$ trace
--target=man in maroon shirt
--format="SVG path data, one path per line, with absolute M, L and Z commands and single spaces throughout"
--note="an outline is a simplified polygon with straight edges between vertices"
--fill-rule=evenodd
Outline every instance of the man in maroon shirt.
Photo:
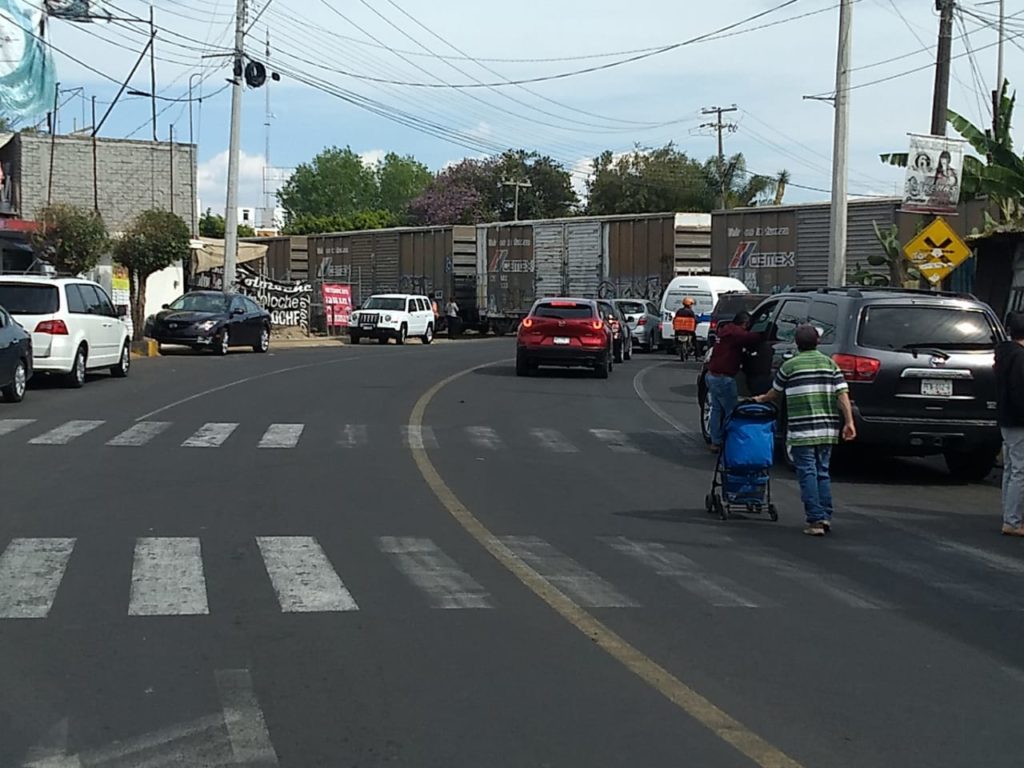
M 749 312 L 743 311 L 736 315 L 733 322 L 719 329 L 708 366 L 706 375 L 707 393 L 711 409 L 711 415 L 709 431 L 711 436 L 711 450 L 718 451 L 722 444 L 725 421 L 735 408 L 738 398 L 736 378 L 742 366 L 744 355 L 744 348 L 753 346 L 761 342 L 762 334 L 747 330 L 751 318 Z

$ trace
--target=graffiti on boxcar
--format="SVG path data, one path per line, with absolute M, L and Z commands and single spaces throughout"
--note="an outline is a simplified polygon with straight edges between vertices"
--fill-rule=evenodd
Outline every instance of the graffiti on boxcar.
M 632 279 L 624 278 L 613 282 L 605 280 L 600 283 L 598 290 L 598 297 L 602 299 L 637 299 L 657 302 L 661 300 L 664 288 L 660 275 L 652 275 L 645 278 L 636 278 Z
M 428 275 L 402 275 L 400 279 L 399 292 L 407 294 L 431 295 L 434 289 L 433 277 Z

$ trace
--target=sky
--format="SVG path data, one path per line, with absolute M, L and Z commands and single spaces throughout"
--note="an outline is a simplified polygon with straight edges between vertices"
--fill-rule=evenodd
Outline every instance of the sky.
M 555 157 L 573 172 L 574 185 L 583 192 L 591 158 L 606 149 L 622 153 L 635 145 L 660 146 L 670 141 L 701 161 L 717 150 L 704 108 L 737 106 L 723 118 L 736 127 L 725 134 L 726 153 L 743 152 L 752 171 L 772 175 L 785 168 L 791 174 L 787 203 L 829 199 L 834 111 L 830 102 L 809 98 L 834 91 L 839 0 L 630 0 L 519 0 L 513 4 L 473 0 L 250 0 L 246 54 L 263 61 L 270 32 L 270 67 L 282 80 L 270 83 L 270 176 L 279 177 L 328 146 L 348 146 L 371 161 L 388 152 L 414 156 L 434 171 L 465 157 L 480 157 L 508 148 L 525 148 Z M 851 195 L 892 195 L 902 186 L 902 171 L 881 165 L 879 153 L 907 150 L 907 132 L 929 132 L 938 19 L 932 0 L 855 0 L 853 24 L 849 191 Z M 158 136 L 165 140 L 172 123 L 177 140 L 197 142 L 199 195 L 204 208 L 224 210 L 230 108 L 227 59 L 233 40 L 234 0 L 153 0 L 157 33 Z M 61 131 L 89 125 L 87 100 L 95 95 L 102 115 L 149 37 L 145 23 L 78 24 L 54 19 L 48 28 L 62 90 Z M 964 0 L 954 32 L 950 107 L 979 124 L 991 123 L 989 95 L 996 81 L 996 2 Z M 262 207 L 267 128 L 266 87 L 244 91 L 239 205 Z M 101 132 L 102 136 L 148 138 L 152 133 L 149 99 L 126 95 L 114 106 Z M 1024 60 L 1024 0 L 1007 0 L 1006 76 L 1013 84 Z M 122 17 L 148 18 L 149 4 L 135 0 L 102 0 L 107 10 Z M 131 89 L 150 92 L 148 61 L 131 79 Z M 194 90 L 191 128 L 188 105 L 190 76 Z

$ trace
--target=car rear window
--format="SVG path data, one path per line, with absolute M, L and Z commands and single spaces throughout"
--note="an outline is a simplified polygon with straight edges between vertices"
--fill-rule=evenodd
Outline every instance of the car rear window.
M 640 302 L 621 301 L 616 303 L 623 312 L 633 314 L 641 314 L 646 313 L 646 308 L 644 304 Z
M 964 349 L 987 349 L 995 346 L 999 340 L 995 329 L 984 311 L 944 307 L 904 306 L 869 306 L 864 311 L 858 332 L 858 342 L 862 347 L 892 349 L 933 347 L 943 349 L 957 348 Z
M 0 303 L 11 315 L 46 315 L 56 313 L 59 308 L 59 296 L 57 286 L 15 283 L 0 283 Z
M 594 310 L 592 306 L 586 303 L 563 302 L 551 303 L 539 304 L 535 309 L 533 314 L 538 317 L 542 317 L 567 320 L 568 319 L 588 319 L 594 316 Z
M 695 303 L 694 309 L 697 314 L 711 313 L 713 306 L 713 298 L 710 292 L 692 290 L 694 291 L 679 290 L 681 291 L 672 291 L 666 294 L 665 303 L 665 312 L 673 313 L 681 307 L 685 298 L 689 296 L 694 299 Z

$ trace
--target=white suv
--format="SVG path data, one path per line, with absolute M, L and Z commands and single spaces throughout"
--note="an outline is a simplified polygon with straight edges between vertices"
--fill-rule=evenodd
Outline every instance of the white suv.
M 376 338 L 379 343 L 385 344 L 393 337 L 397 344 L 404 344 L 408 337 L 419 337 L 424 344 L 430 344 L 434 337 L 436 320 L 430 299 L 422 295 L 398 294 L 372 295 L 357 311 L 352 313 L 348 330 L 351 343 L 358 344 L 362 338 Z
M 39 373 L 54 373 L 64 375 L 69 386 L 80 387 L 85 383 L 86 371 L 107 368 L 116 377 L 128 376 L 130 364 L 130 336 L 128 327 L 102 287 L 93 282 L 75 278 L 50 278 L 38 276 L 0 276 L 0 303 L 32 336 L 34 370 Z

